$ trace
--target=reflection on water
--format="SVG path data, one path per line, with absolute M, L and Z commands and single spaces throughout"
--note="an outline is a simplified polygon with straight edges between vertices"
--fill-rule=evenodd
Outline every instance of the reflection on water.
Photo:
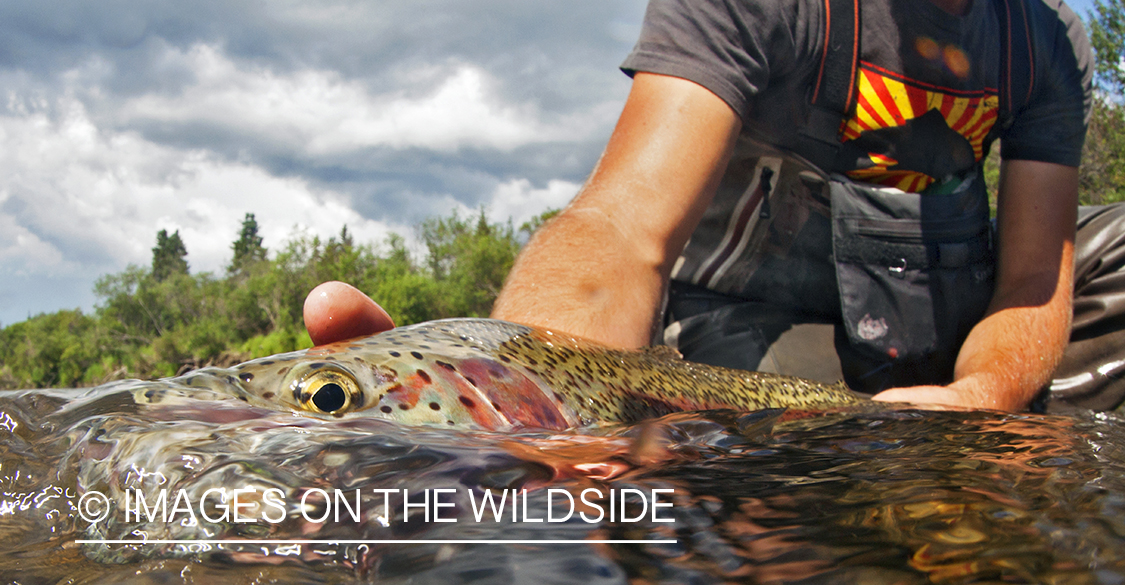
M 141 406 L 132 398 L 136 383 L 103 388 L 77 397 L 73 390 L 0 393 L 0 581 L 26 583 L 261 583 L 273 580 L 290 583 L 951 583 L 984 582 L 1125 583 L 1125 423 L 1111 415 L 1061 417 L 905 410 L 821 413 L 716 411 L 678 414 L 642 424 L 520 435 L 413 428 L 382 420 L 354 419 L 327 422 L 255 408 L 199 391 Z M 95 523 L 83 519 L 78 503 L 93 491 L 107 495 L 107 517 Z M 643 540 L 639 543 L 470 544 L 466 540 Z M 485 490 L 512 496 L 497 514 L 479 507 Z M 162 544 L 76 544 L 75 540 L 180 540 Z M 243 489 L 237 513 L 218 494 Z M 257 540 L 253 543 L 214 543 L 226 539 Z

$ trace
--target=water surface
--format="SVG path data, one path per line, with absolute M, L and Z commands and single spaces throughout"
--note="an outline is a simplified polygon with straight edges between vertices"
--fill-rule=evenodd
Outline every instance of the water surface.
M 1071 417 L 907 410 L 811 412 L 786 411 L 682 413 L 635 425 L 612 425 L 561 432 L 501 433 L 410 427 L 390 421 L 361 418 L 327 421 L 259 408 L 197 390 L 152 404 L 138 404 L 135 391 L 156 384 L 131 382 L 88 391 L 29 391 L 0 393 L 0 575 L 2 582 L 35 583 L 725 583 L 1125 583 L 1125 424 L 1113 414 L 1084 414 Z M 181 489 L 191 508 L 169 517 L 125 517 L 126 497 L 139 491 L 151 506 L 164 491 L 169 511 Z M 478 523 L 472 510 L 486 490 L 526 493 L 526 512 L 506 506 L 499 521 L 487 512 Z M 626 497 L 623 521 L 619 504 L 610 522 L 608 500 L 586 493 L 606 517 L 593 523 L 599 509 L 578 502 L 566 522 L 546 522 L 572 510 L 562 491 L 576 497 L 589 488 Z M 93 491 L 107 496 L 107 517 L 90 523 L 77 507 Z M 240 520 L 223 515 L 217 493 L 246 489 Z M 416 505 L 404 516 L 403 490 L 415 504 L 427 493 L 450 506 L 435 509 Z M 80 540 L 179 540 L 164 544 L 76 544 Z M 338 489 L 359 512 L 358 520 L 332 499 Z M 465 541 L 557 541 L 550 543 L 494 544 Z M 664 506 L 652 515 L 653 489 Z M 260 495 L 275 489 L 272 505 Z M 410 541 L 396 544 L 341 541 Z M 266 542 L 215 543 L 235 539 Z M 625 544 L 582 541 L 643 541 Z

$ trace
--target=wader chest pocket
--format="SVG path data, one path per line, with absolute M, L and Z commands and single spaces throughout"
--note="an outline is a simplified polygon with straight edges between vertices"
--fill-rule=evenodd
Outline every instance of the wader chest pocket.
M 992 295 L 993 269 L 988 211 L 982 188 L 964 190 L 954 194 L 923 194 L 862 186 L 843 179 L 830 181 L 834 257 L 840 295 L 843 321 L 850 347 L 874 362 L 926 362 L 924 370 L 934 370 L 917 383 L 938 383 L 951 374 L 956 353 L 972 326 L 983 316 Z

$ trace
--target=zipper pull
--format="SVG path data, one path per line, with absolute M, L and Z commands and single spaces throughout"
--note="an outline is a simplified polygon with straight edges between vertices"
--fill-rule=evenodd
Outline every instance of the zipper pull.
M 761 171 L 759 181 L 759 189 L 763 192 L 763 197 L 759 212 L 760 219 L 769 219 L 771 215 L 769 195 L 772 189 L 771 181 L 774 173 L 773 169 L 768 166 L 764 166 Z

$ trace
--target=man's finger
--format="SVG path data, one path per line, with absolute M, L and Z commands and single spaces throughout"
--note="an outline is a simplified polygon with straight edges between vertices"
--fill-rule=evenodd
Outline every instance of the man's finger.
M 313 289 L 306 299 L 303 312 L 306 329 L 315 345 L 321 345 L 352 338 L 374 334 L 394 328 L 395 324 L 386 311 L 365 294 L 349 284 L 336 281 L 331 281 L 322 284 Z

